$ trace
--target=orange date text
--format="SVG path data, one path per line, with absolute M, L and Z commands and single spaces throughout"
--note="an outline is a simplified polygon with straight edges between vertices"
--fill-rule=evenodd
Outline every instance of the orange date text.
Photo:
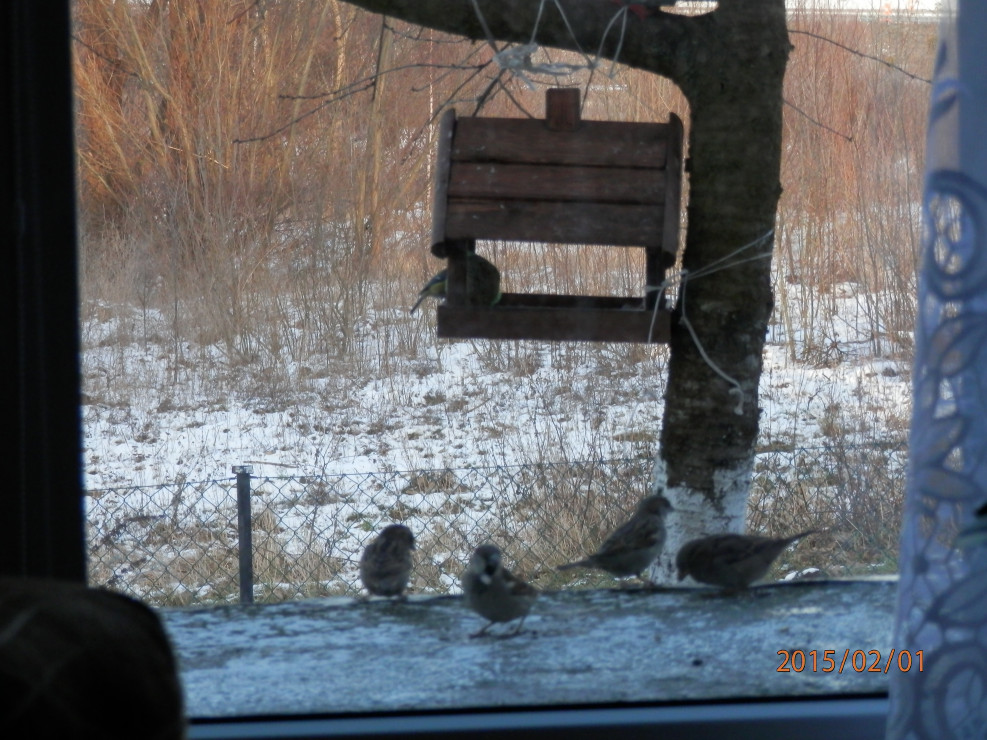
M 887 673 L 894 668 L 904 672 L 914 670 L 923 671 L 923 650 L 912 651 L 892 649 L 886 655 L 879 650 L 852 650 L 848 648 L 842 651 L 832 650 L 778 650 L 777 654 L 781 661 L 775 671 L 788 673 L 817 672 L 825 673 L 851 671 L 857 673 Z

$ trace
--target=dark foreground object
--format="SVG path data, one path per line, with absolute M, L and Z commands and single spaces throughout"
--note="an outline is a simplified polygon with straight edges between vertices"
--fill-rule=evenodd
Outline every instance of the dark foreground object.
M 6 738 L 178 739 L 185 736 L 182 697 L 175 660 L 157 614 L 137 601 L 124 596 L 79 585 L 44 580 L 0 579 L 0 734 Z

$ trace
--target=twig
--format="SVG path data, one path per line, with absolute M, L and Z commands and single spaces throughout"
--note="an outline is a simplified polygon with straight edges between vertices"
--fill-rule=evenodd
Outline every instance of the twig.
M 853 142 L 853 137 L 836 130 L 829 126 L 813 118 L 797 106 L 792 103 L 787 99 L 783 99 L 784 104 L 790 107 L 804 117 L 813 124 L 818 126 L 849 142 Z
M 89 50 L 91 53 L 115 67 L 121 72 L 143 82 L 143 78 L 135 72 L 128 69 L 124 61 L 120 59 L 114 59 L 100 52 L 90 44 L 81 39 L 78 35 L 72 34 L 72 40 Z
M 865 53 L 829 38 L 809 31 L 801 30 L 790 30 L 789 34 L 799 34 L 827 42 L 853 54 L 882 64 L 911 78 L 932 85 L 932 80 L 912 73 L 893 63 L 876 56 Z
M 278 95 L 279 99 L 290 100 L 315 100 L 322 99 L 321 103 L 313 108 L 304 112 L 295 118 L 281 126 L 265 134 L 246 138 L 238 138 L 233 140 L 233 144 L 240 144 L 253 143 L 271 138 L 280 134 L 309 117 L 340 100 L 363 91 L 373 88 L 378 78 L 387 73 L 406 69 L 427 67 L 440 68 L 452 68 L 456 65 L 424 64 L 416 63 L 397 67 L 374 74 L 356 81 L 334 91 L 312 95 L 290 95 L 286 94 Z M 464 70 L 473 70 L 474 75 L 483 70 L 486 65 L 468 65 L 457 68 Z

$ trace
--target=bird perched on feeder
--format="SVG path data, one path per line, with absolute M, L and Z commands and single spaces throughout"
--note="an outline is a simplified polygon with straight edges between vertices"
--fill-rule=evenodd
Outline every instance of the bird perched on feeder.
M 501 279 L 499 270 L 492 262 L 472 252 L 465 252 L 466 280 L 466 300 L 468 304 L 478 306 L 493 306 L 501 299 L 500 283 Z M 412 314 L 426 297 L 443 298 L 447 296 L 448 280 L 448 269 L 443 269 L 429 280 L 419 293 L 419 297 L 411 309 Z
M 419 297 L 410 310 L 412 314 L 426 297 L 431 297 L 443 298 L 446 296 L 447 282 L 447 270 L 443 269 L 429 280 L 419 293 Z
M 974 520 L 967 526 L 958 533 L 955 543 L 957 547 L 965 549 L 987 544 L 987 502 L 976 509 Z
M 518 634 L 538 594 L 536 589 L 503 567 L 501 550 L 493 544 L 484 544 L 475 550 L 461 578 L 461 583 L 467 606 L 490 622 L 470 637 L 482 636 L 493 623 L 520 620 L 511 634 Z
M 728 533 L 694 539 L 686 543 L 679 551 L 676 558 L 679 581 L 690 575 L 697 581 L 732 591 L 743 589 L 766 574 L 771 565 L 784 549 L 798 540 L 818 530 L 810 530 L 788 537 L 776 538 Z
M 578 567 L 599 568 L 617 577 L 636 576 L 643 579 L 641 573 L 649 567 L 661 552 L 664 545 L 666 534 L 664 516 L 673 509 L 671 504 L 662 494 L 655 494 L 642 499 L 631 518 L 610 534 L 596 552 L 581 560 L 559 566 L 558 570 L 562 571 Z
M 412 567 L 411 551 L 415 549 L 415 540 L 411 531 L 407 526 L 399 524 L 390 524 L 365 548 L 360 561 L 360 575 L 362 583 L 369 593 L 373 595 L 389 597 L 402 597 L 409 581 Z

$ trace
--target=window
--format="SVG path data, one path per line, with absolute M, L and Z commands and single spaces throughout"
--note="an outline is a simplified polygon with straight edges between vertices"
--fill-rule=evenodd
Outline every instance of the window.
M 413 725 L 426 727 L 434 732 L 448 722 L 455 727 L 469 726 L 480 721 L 487 728 L 496 716 L 505 721 L 518 721 L 524 728 L 536 723 L 546 722 L 571 736 L 572 730 L 567 728 L 567 723 L 573 721 L 583 726 L 588 733 L 603 727 L 618 727 L 637 726 L 639 722 L 651 727 L 653 723 L 670 722 L 692 722 L 691 713 L 723 713 L 742 726 L 752 714 L 756 714 L 759 706 L 763 708 L 770 707 L 768 713 L 775 712 L 781 715 L 787 714 L 785 707 L 793 707 L 801 722 L 817 722 L 816 727 L 823 727 L 826 717 L 835 723 L 848 722 L 860 729 L 860 716 L 867 718 L 864 722 L 866 727 L 872 728 L 879 723 L 884 704 L 883 699 L 856 702 L 844 701 L 834 704 L 810 702 L 781 705 L 774 704 L 714 705 L 705 704 L 681 707 L 643 707 L 595 709 L 583 711 L 575 707 L 568 708 L 564 711 L 544 710 L 512 714 L 494 713 L 465 714 L 447 713 L 417 715 L 411 719 L 400 717 L 400 732 L 408 731 Z M 74 498 L 80 494 L 78 485 L 71 483 L 64 487 L 62 494 L 66 497 L 64 510 L 57 506 L 58 485 L 48 484 L 44 489 L 47 495 L 41 499 L 44 505 L 30 510 L 24 520 L 29 523 L 46 521 L 37 513 L 55 509 L 60 512 L 51 516 L 48 530 L 35 539 L 30 527 L 24 527 L 24 537 L 18 542 L 16 556 L 21 565 L 17 570 L 24 572 L 70 575 L 73 568 L 78 568 L 82 561 L 80 548 L 74 544 L 77 540 L 72 537 L 60 537 L 51 533 L 63 529 L 70 533 L 78 528 L 78 520 L 72 520 L 70 513 L 75 510 Z M 49 469 L 73 469 L 64 465 L 65 461 L 75 459 L 72 450 L 70 425 L 63 424 L 54 426 L 44 439 L 55 444 L 67 451 L 60 454 L 48 453 L 43 459 L 46 463 L 42 472 L 50 474 Z M 222 733 L 225 727 L 234 733 L 241 732 L 246 733 L 265 724 L 259 720 L 241 722 L 216 723 L 205 722 L 193 728 L 193 734 L 205 737 L 212 733 Z M 72 311 L 66 311 L 55 321 L 41 322 L 34 335 L 52 341 L 45 333 L 50 328 L 65 332 L 62 339 L 71 335 Z M 63 419 L 67 408 L 74 406 L 72 400 L 56 395 L 48 395 L 38 392 L 21 394 L 18 388 L 18 399 L 24 398 L 37 399 L 47 397 L 52 403 L 61 402 Z M 350 718 L 344 721 L 359 721 L 382 733 L 391 718 L 367 717 L 362 719 Z M 21 453 L 21 460 L 36 459 L 37 447 L 27 449 L 27 444 L 38 437 L 25 432 L 25 451 Z M 43 295 L 35 306 L 35 312 L 60 305 L 57 300 Z M 39 158 L 54 157 L 57 153 L 39 144 L 33 148 L 28 147 L 25 151 L 34 152 Z M 53 227 L 59 219 L 43 218 L 31 223 L 30 227 Z M 51 382 L 44 388 L 57 394 L 60 387 L 64 390 L 57 377 L 48 376 L 44 377 Z M 30 170 L 38 178 L 43 172 L 45 177 L 49 177 L 46 167 L 36 165 Z M 63 214 L 72 212 L 69 199 L 60 201 Z M 52 368 L 64 367 L 71 375 L 72 362 L 52 364 Z M 25 496 L 19 499 L 26 508 L 35 506 L 33 502 Z M 41 207 L 46 205 L 40 199 L 30 202 L 31 206 Z M 47 275 L 54 261 L 48 261 L 43 267 L 47 268 L 42 274 Z M 31 379 L 24 374 L 21 378 L 25 388 Z M 26 422 L 36 415 L 25 411 L 24 417 Z M 50 207 L 56 207 L 59 202 L 57 198 L 51 198 Z M 63 142 L 68 140 L 67 127 L 61 134 Z M 8 26 L 8 38 L 14 38 L 13 28 Z M 66 112 L 62 110 L 62 124 L 67 124 Z M 18 316 L 28 316 L 30 311 L 22 309 Z M 19 11 L 27 5 L 13 4 Z M 22 187 L 21 193 L 31 193 L 30 189 Z M 19 490 L 26 491 L 29 487 L 23 483 Z M 42 449 L 52 449 L 48 444 L 41 445 Z M 281 728 L 270 732 L 292 731 Z M 24 50 L 23 46 L 14 44 L 14 48 Z M 62 170 L 69 171 L 63 160 Z M 364 142 L 356 142 L 355 146 L 363 146 Z M 31 282 L 26 278 L 21 278 L 24 283 Z M 820 707 L 824 704 L 825 711 L 820 712 Z M 14 121 L 24 121 L 16 116 Z M 292 721 L 286 721 L 287 725 L 292 726 Z M 57 346 L 58 342 L 52 342 L 52 346 Z M 830 712 L 835 706 L 837 712 Z M 313 707 L 312 712 L 319 713 Z M 831 730 L 827 736 L 832 736 Z

